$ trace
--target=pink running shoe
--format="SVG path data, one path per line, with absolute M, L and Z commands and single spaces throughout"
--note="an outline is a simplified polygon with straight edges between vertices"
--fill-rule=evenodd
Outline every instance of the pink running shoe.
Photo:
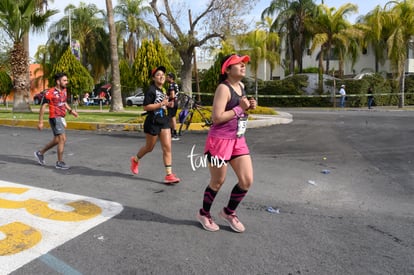
M 138 174 L 139 172 L 138 168 L 139 164 L 139 163 L 135 161 L 135 157 L 133 155 L 130 159 L 131 165 L 130 164 L 130 169 L 133 174 Z
M 180 181 L 180 180 L 175 174 L 171 173 L 171 174 L 166 175 L 164 181 L 164 183 L 169 184 L 179 183 Z
M 219 213 L 219 217 L 228 223 L 228 224 L 231 228 L 233 230 L 236 232 L 241 233 L 245 231 L 245 229 L 244 225 L 240 222 L 238 218 L 235 214 L 227 215 L 224 211 L 224 209 L 222 209 Z
M 212 232 L 218 231 L 219 230 L 219 226 L 213 221 L 211 216 L 209 215 L 201 215 L 198 211 L 196 217 L 201 224 L 205 230 Z

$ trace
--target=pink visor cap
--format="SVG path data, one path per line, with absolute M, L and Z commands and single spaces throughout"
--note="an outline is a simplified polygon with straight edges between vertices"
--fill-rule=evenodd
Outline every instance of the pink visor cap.
M 250 61 L 250 57 L 247 55 L 242 56 L 236 55 L 231 55 L 223 64 L 221 68 L 221 74 L 224 74 L 227 68 L 232 65 L 242 63 L 240 62 L 246 63 Z

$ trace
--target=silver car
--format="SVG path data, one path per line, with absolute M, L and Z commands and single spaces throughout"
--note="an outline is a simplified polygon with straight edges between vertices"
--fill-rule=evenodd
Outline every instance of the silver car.
M 142 92 L 140 92 L 132 96 L 126 98 L 126 102 L 127 106 L 138 105 L 136 106 L 143 105 L 144 99 L 144 93 Z

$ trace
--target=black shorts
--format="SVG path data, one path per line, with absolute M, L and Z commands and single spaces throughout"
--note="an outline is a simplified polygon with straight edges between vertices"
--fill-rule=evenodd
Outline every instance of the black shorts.
M 167 108 L 167 113 L 169 118 L 175 117 L 177 113 L 178 105 L 176 101 L 174 103 L 174 107 L 172 108 Z
M 49 118 L 49 123 L 55 137 L 56 136 L 57 136 L 65 133 L 66 123 L 65 119 L 62 117 L 58 117 L 54 118 Z
M 155 136 L 160 134 L 162 128 L 163 129 L 170 129 L 169 119 L 168 115 L 161 118 L 159 116 L 156 120 L 155 117 L 151 115 L 147 115 L 147 116 L 144 122 L 144 132 L 151 135 Z
M 167 112 L 168 110 L 167 114 L 169 118 L 175 117 L 177 113 L 177 109 L 179 108 L 175 107 L 173 108 L 167 108 Z

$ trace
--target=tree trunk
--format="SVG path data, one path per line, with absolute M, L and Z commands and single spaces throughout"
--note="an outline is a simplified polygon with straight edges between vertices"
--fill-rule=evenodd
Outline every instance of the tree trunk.
M 325 72 L 323 73 L 329 74 L 330 62 L 331 51 L 331 47 L 330 46 L 327 48 L 327 52 L 326 63 Z
M 319 71 L 318 78 L 318 86 L 320 91 L 323 91 L 323 75 L 324 71 L 323 64 L 323 46 L 321 46 L 318 61 L 318 66 L 319 68 L 318 73 Z
M 295 63 L 293 51 L 293 47 L 292 43 L 291 38 L 288 37 L 288 48 L 289 64 L 289 72 L 290 74 L 294 74 L 294 67 Z
M 108 24 L 110 35 L 110 43 L 111 59 L 112 87 L 111 91 L 112 95 L 110 111 L 113 112 L 119 112 L 124 111 L 122 100 L 120 80 L 119 63 L 117 48 L 117 43 L 115 26 L 113 12 L 112 0 L 106 0 L 107 11 L 108 19 Z
M 343 70 L 344 64 L 343 59 L 340 59 L 339 62 L 339 69 L 338 67 L 339 71 L 339 78 L 343 78 L 344 74 L 344 68 Z
M 28 81 L 29 69 L 28 56 L 26 52 L 22 43 L 15 43 L 13 48 L 11 52 L 11 66 L 13 82 L 14 97 L 13 104 L 13 112 L 32 112 L 30 105 L 30 81 Z
M 183 63 L 181 70 L 181 80 L 182 86 L 181 90 L 186 93 L 192 96 L 192 54 L 191 54 L 183 53 L 185 54 L 180 54 L 182 59 Z
M 304 46 L 303 29 L 305 28 L 301 27 L 301 31 L 299 33 L 299 46 L 300 52 L 298 56 L 298 59 L 299 73 L 303 73 L 303 56 L 305 45 Z

